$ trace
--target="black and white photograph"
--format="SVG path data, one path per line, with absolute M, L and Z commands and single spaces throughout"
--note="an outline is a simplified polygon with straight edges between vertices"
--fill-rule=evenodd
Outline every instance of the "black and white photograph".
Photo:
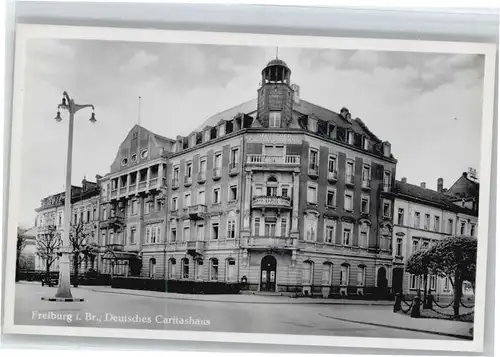
M 6 329 L 19 333 L 195 339 L 342 346 L 382 346 L 387 343 L 401 348 L 473 351 L 482 341 L 485 308 L 486 262 L 493 112 L 494 47 L 487 45 L 361 41 L 236 34 L 158 32 L 110 30 L 26 25 L 17 37 L 7 267 Z

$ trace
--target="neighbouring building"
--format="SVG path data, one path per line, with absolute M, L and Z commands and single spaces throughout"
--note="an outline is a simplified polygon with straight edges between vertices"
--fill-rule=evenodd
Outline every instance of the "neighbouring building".
M 20 253 L 19 264 L 20 269 L 33 270 L 35 269 L 36 249 L 36 226 L 28 229 L 22 229 L 18 227 L 18 235 L 24 240 L 23 244 L 24 244 L 23 248 Z
M 108 174 L 101 179 L 99 241 L 106 249 L 100 256 L 101 272 L 116 275 L 128 275 L 179 280 L 233 282 L 245 280 L 252 291 L 301 292 L 307 294 L 373 294 L 377 289 L 386 294 L 392 282 L 392 236 L 394 195 L 393 191 L 397 160 L 392 155 L 390 142 L 380 140 L 361 119 L 352 117 L 348 109 L 343 108 L 337 113 L 300 98 L 298 86 L 291 83 L 291 71 L 283 60 L 274 59 L 261 72 L 262 81 L 256 98 L 214 115 L 188 136 L 171 139 L 153 133 L 138 125 L 133 128 L 120 146 Z
M 405 264 L 411 254 L 421 249 L 427 249 L 440 240 L 447 237 L 464 235 L 477 237 L 478 212 L 477 205 L 479 191 L 477 182 L 472 182 L 476 187 L 471 196 L 465 194 L 458 187 L 467 187 L 461 182 L 465 179 L 469 180 L 464 173 L 452 186 L 453 190 L 443 188 L 443 178 L 437 179 L 437 190 L 427 188 L 425 183 L 421 183 L 420 186 L 409 184 L 405 178 L 395 184 L 394 224 L 393 237 L 393 279 L 392 286 L 395 292 L 401 291 L 406 294 L 414 295 L 419 290 L 430 289 L 433 294 L 440 295 L 453 295 L 453 288 L 449 279 L 430 276 L 427 287 L 423 286 L 424 282 L 417 277 L 405 272 Z M 466 197 L 471 204 L 462 203 L 462 197 Z

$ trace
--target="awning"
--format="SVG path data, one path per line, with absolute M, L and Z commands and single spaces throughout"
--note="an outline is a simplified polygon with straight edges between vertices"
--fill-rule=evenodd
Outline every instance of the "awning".
M 102 259 L 113 260 L 133 260 L 138 259 L 138 254 L 134 252 L 130 252 L 114 251 L 109 250 L 104 253 Z

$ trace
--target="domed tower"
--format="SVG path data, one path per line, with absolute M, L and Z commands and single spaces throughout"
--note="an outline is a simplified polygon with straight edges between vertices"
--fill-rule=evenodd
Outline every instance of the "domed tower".
M 266 67 L 262 70 L 262 81 L 261 86 L 258 90 L 258 114 L 257 119 L 263 127 L 270 127 L 287 128 L 292 119 L 293 91 L 290 83 L 291 71 L 285 62 L 277 58 L 268 63 Z

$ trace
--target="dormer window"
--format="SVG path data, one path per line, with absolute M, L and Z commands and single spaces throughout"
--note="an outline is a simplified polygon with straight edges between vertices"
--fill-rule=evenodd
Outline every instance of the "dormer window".
M 205 130 L 204 135 L 203 143 L 204 142 L 206 142 L 210 140 L 210 136 L 211 130 L 209 129 L 207 130 Z
M 220 125 L 218 129 L 218 133 L 217 137 L 221 137 L 225 135 L 225 125 L 223 124 L 221 125 Z
M 335 125 L 331 124 L 328 124 L 328 137 L 332 139 L 335 139 L 336 137 L 336 129 Z
M 270 112 L 269 115 L 269 127 L 272 128 L 280 128 L 281 126 L 281 112 Z
M 309 130 L 312 132 L 317 132 L 317 120 L 309 118 L 309 124 L 308 122 Z
M 353 145 L 354 141 L 354 133 L 348 129 L 347 134 L 346 140 L 349 145 Z
M 366 136 L 362 136 L 362 147 L 364 150 L 368 150 L 369 148 L 369 140 Z

